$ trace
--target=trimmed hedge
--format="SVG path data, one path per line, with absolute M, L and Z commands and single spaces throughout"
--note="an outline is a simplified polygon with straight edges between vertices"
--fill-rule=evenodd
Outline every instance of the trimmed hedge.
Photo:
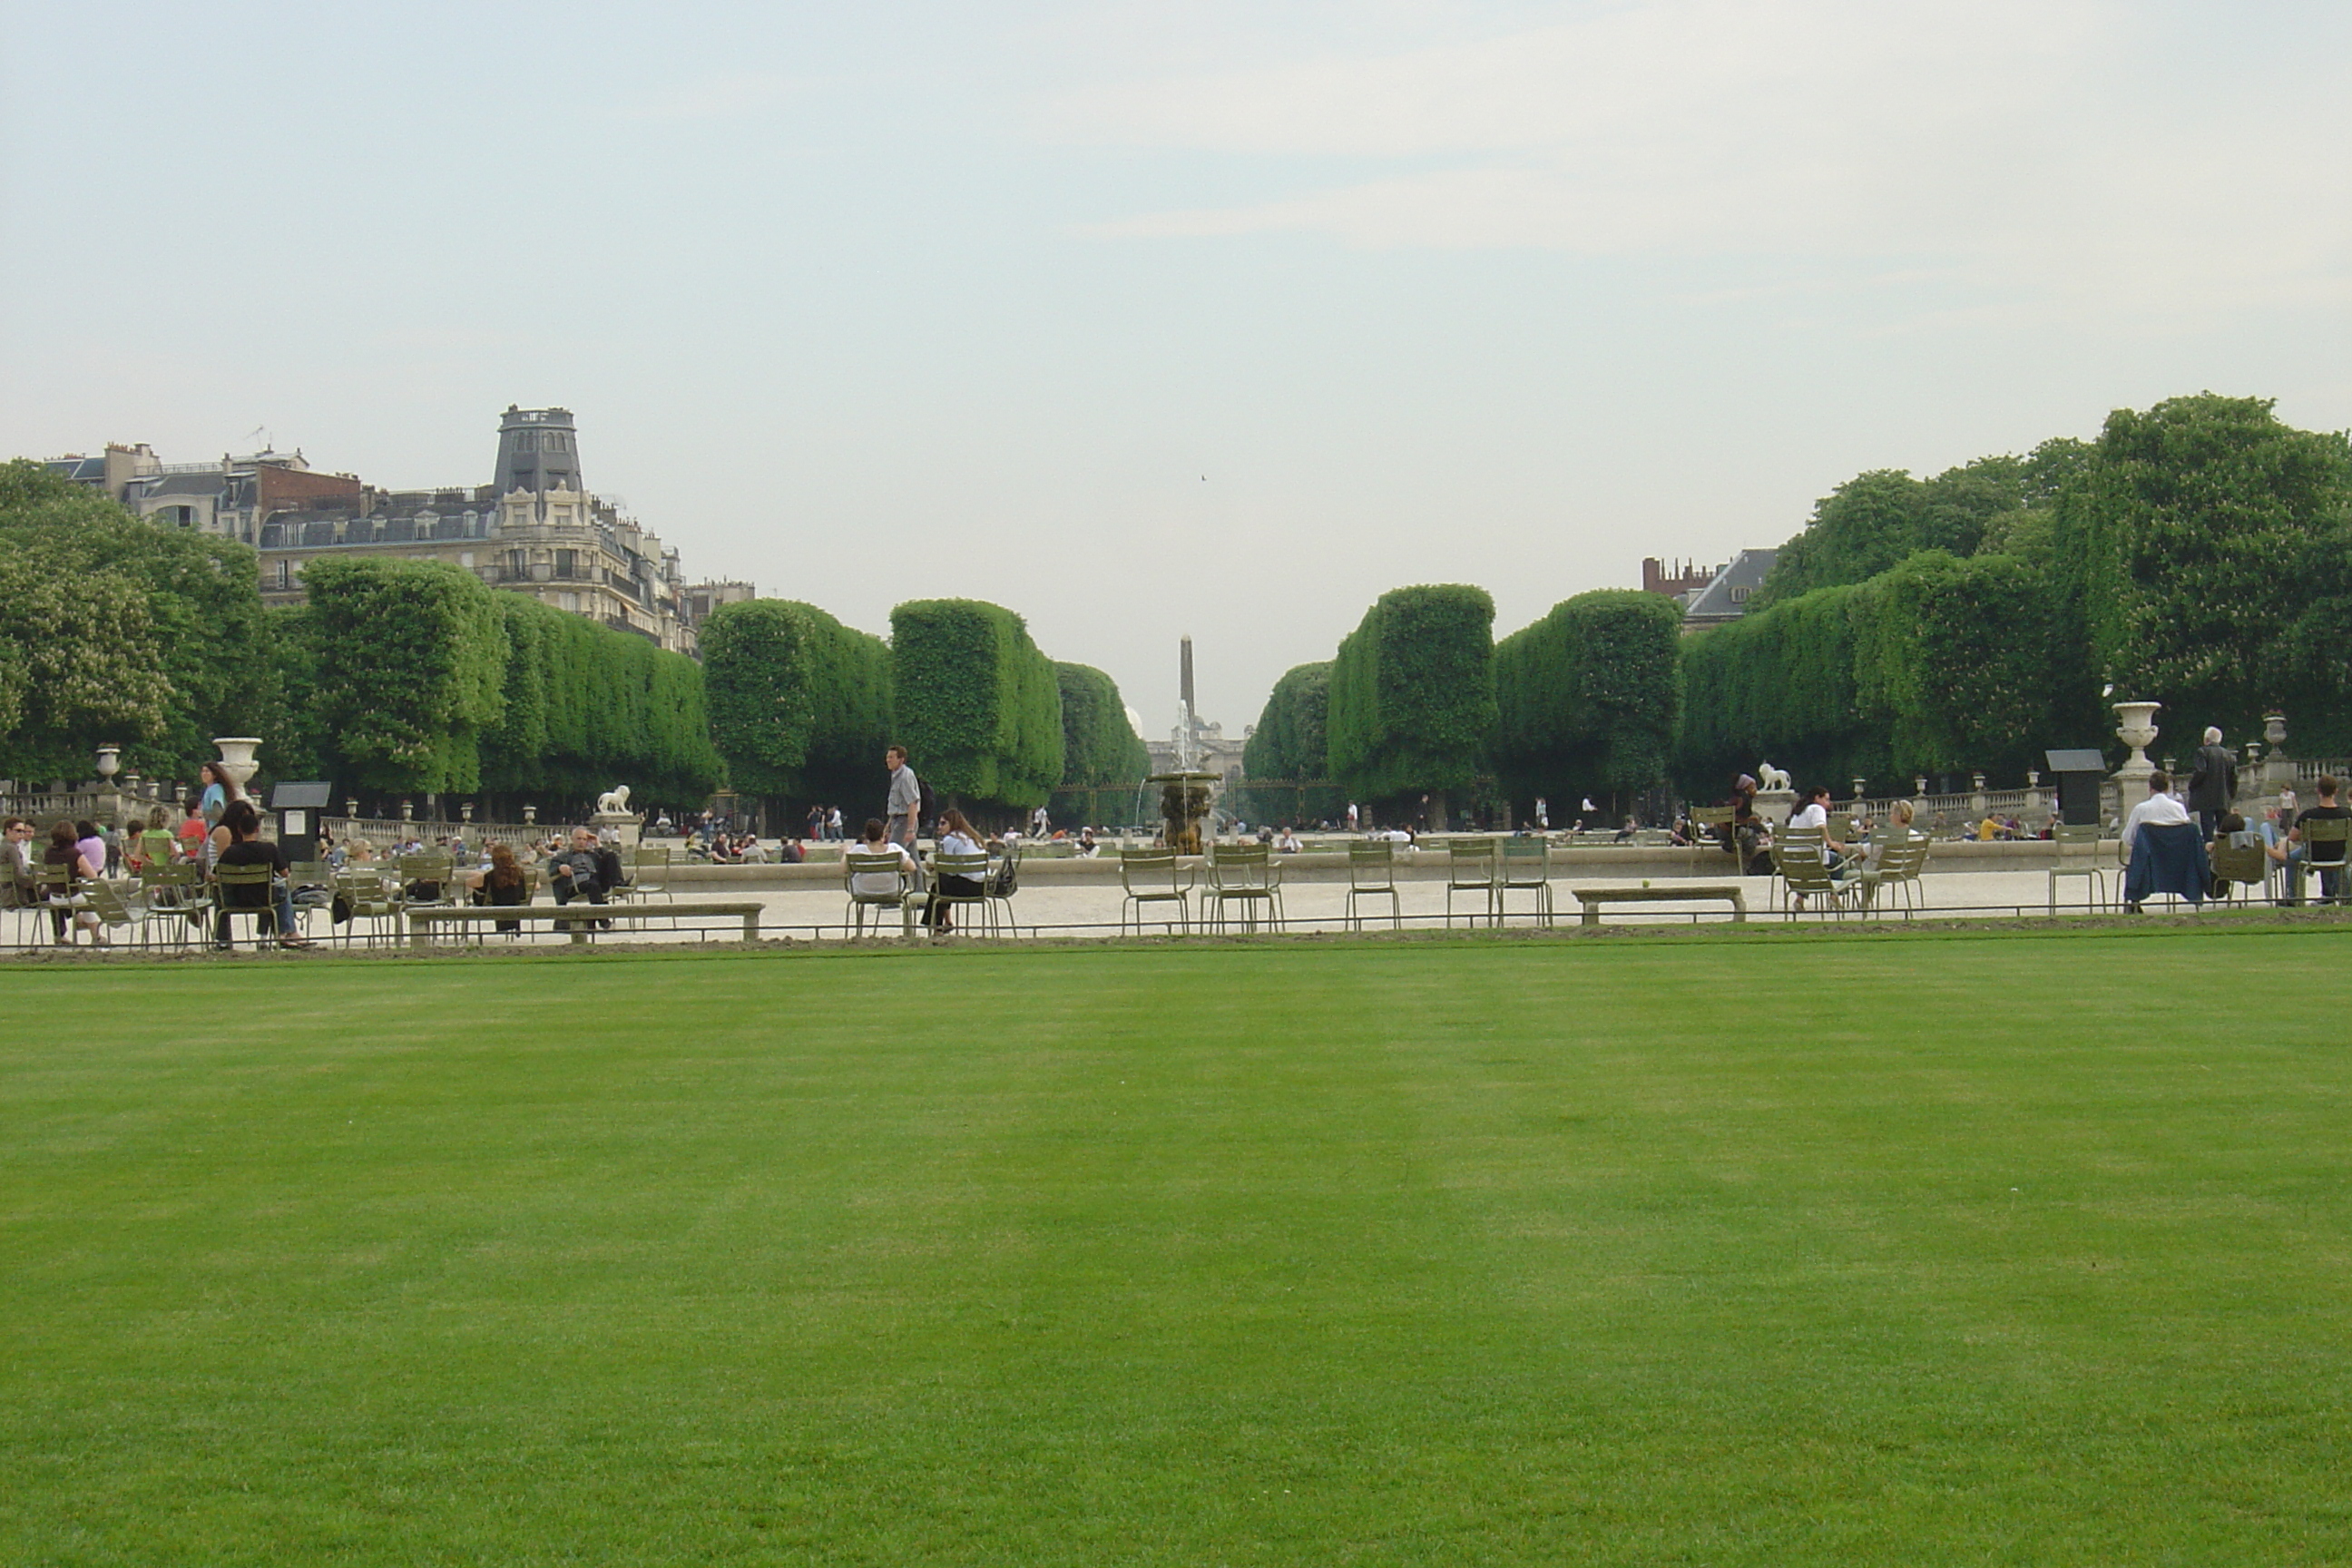
M 1066 789 L 1139 784 L 1150 771 L 1149 752 L 1129 720 L 1116 682 L 1105 671 L 1077 663 L 1055 662 L 1055 667 L 1060 699 L 1064 756 L 1061 784 Z
M 1475 778 L 1496 719 L 1491 598 L 1483 588 L 1456 584 L 1406 587 L 1383 595 L 1339 648 L 1329 679 L 1328 733 L 1331 773 L 1348 790 L 1371 800 L 1460 789 Z
M 314 561 L 304 574 L 315 653 L 317 722 L 353 784 L 391 791 L 468 792 L 480 787 L 479 737 L 502 716 L 508 646 L 504 624 L 489 590 L 469 573 L 445 564 L 380 558 Z
M 1053 663 L 1037 650 L 1021 617 L 999 606 L 968 599 L 911 601 L 892 610 L 891 661 L 895 733 L 919 775 L 927 780 L 940 797 L 1025 808 L 1044 803 L 1063 776 L 1064 765 L 1059 683 Z
M 550 795 L 574 805 L 625 782 L 639 794 L 698 798 L 716 785 L 722 768 L 710 742 L 701 670 L 692 660 L 521 595 L 492 590 L 455 566 L 380 558 L 316 561 L 304 573 L 308 606 L 281 619 L 283 679 L 301 699 L 302 718 L 281 731 L 284 752 L 351 786 L 388 791 L 470 793 L 478 790 Z
M 1244 775 L 1252 779 L 1292 781 L 1326 779 L 1329 776 L 1328 717 L 1332 660 L 1295 666 L 1277 680 L 1244 751 Z
M 890 650 L 881 638 L 845 626 L 824 610 L 797 602 L 765 599 L 722 606 L 703 626 L 700 643 L 711 712 L 713 736 L 738 788 L 787 801 L 857 799 L 876 795 L 892 729 Z
M 1884 736 L 1875 734 L 1857 706 L 1853 674 L 1855 635 L 1851 611 L 1857 585 L 1821 589 L 1683 638 L 1684 723 L 1677 764 L 1678 782 L 1696 799 L 1724 795 L 1732 775 L 1769 760 L 1805 784 L 1886 775 L 1891 772 Z
M 1540 620 L 1497 643 L 1494 658 L 1498 720 L 1493 753 L 1514 795 L 1523 805 L 1538 794 L 1564 796 L 1645 789 L 1664 781 L 1671 765 L 1682 716 L 1681 611 L 1664 595 L 1631 590 L 1599 590 L 1564 600 Z

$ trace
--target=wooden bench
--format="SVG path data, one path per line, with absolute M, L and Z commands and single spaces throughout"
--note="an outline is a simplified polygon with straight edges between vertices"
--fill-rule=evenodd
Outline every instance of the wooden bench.
M 1602 905 L 1659 901 L 1727 900 L 1731 905 L 1734 922 L 1745 923 L 1746 909 L 1743 889 L 1735 884 L 1669 884 L 1637 888 L 1586 888 L 1570 889 L 1581 906 L 1581 925 L 1586 928 L 1599 927 Z
M 571 935 L 575 943 L 589 940 L 588 923 L 594 921 L 634 921 L 677 917 L 732 918 L 742 920 L 742 941 L 757 941 L 763 905 L 749 900 L 680 900 L 654 903 L 611 903 L 598 905 L 583 900 L 565 905 L 540 904 L 500 906 L 432 906 L 409 908 L 406 912 L 413 947 L 427 948 L 434 928 L 446 925 L 467 926 L 503 921 L 537 921 L 572 923 Z

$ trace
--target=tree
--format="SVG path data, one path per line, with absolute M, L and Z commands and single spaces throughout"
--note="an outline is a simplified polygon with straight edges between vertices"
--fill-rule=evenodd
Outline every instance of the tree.
M 1680 610 L 1659 594 L 1602 589 L 1565 600 L 1540 620 L 1496 644 L 1495 658 L 1498 720 L 1494 750 L 1496 760 L 1523 802 L 1543 793 L 1568 795 L 1643 790 L 1666 779 L 1681 720 Z
M 14 673 L 0 676 L 0 705 L 19 687 L 5 749 L 8 771 L 23 773 L 84 774 L 98 742 L 122 743 L 127 769 L 160 775 L 190 773 L 218 733 L 257 733 L 277 700 L 253 551 L 231 541 L 150 525 L 101 495 L 21 458 L 0 466 L 0 557 L 16 568 L 0 608 L 0 658 Z
M 880 638 L 849 628 L 816 606 L 791 601 L 758 600 L 720 607 L 705 625 L 701 637 L 703 665 L 709 685 L 713 734 L 738 786 L 779 800 L 839 799 L 874 793 L 891 733 L 890 651 Z
M 1080 788 L 1139 784 L 1151 770 L 1148 750 L 1130 721 L 1115 681 L 1104 671 L 1084 665 L 1058 661 L 1055 666 L 1060 699 L 1064 752 L 1062 786 Z
M 1484 589 L 1464 585 L 1423 585 L 1384 594 L 1339 647 L 1329 681 L 1328 742 L 1332 772 L 1343 785 L 1373 800 L 1430 794 L 1433 826 L 1444 824 L 1447 792 L 1467 786 L 1477 774 L 1496 719 L 1491 598 Z
M 469 573 L 444 564 L 378 558 L 314 561 L 304 574 L 316 649 L 316 695 L 320 721 L 356 784 L 393 791 L 466 792 L 479 786 L 479 738 L 502 716 L 508 646 L 505 626 L 492 592 Z
M 1344 804 L 1344 793 L 1329 784 L 1307 784 L 1300 781 L 1326 781 L 1331 776 L 1328 731 L 1331 660 L 1296 666 L 1277 680 L 1244 747 L 1245 799 L 1242 806 L 1253 819 L 1291 820 L 1339 817 Z
M 2202 395 L 2110 415 L 2067 524 L 2068 582 L 2081 595 L 2096 663 L 2121 695 L 2163 701 L 2178 721 L 2194 729 L 2211 722 L 2238 736 L 2257 732 L 2265 709 L 2283 708 L 2302 747 L 2349 742 L 2343 633 L 2352 623 L 2352 447 L 2344 435 L 2300 431 L 2276 419 L 2271 400 Z
M 1021 617 L 1002 607 L 976 601 L 950 599 L 904 603 L 892 611 L 892 686 L 896 731 L 918 772 L 943 796 L 1023 808 L 1044 804 L 1062 777 L 1064 759 L 1058 679 L 1051 661 L 1036 649 Z

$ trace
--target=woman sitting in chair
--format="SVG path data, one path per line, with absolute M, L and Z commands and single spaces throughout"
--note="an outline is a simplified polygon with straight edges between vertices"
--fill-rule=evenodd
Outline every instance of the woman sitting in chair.
M 984 897 L 984 883 L 979 879 L 959 875 L 940 876 L 926 910 L 925 921 L 938 933 L 944 934 L 952 931 L 951 897 L 977 900 Z M 945 856 L 985 855 L 985 850 L 980 837 L 958 808 L 950 806 L 941 815 L 936 854 Z
M 488 851 L 488 864 L 480 869 L 459 873 L 460 879 L 470 889 L 472 902 L 478 906 L 518 907 L 530 902 L 530 883 L 509 846 L 502 842 L 492 842 Z M 494 923 L 499 933 L 509 935 L 519 934 L 521 928 L 520 921 L 499 921 Z

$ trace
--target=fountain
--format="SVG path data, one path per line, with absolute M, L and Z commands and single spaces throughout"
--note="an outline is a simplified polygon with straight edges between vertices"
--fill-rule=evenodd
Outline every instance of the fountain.
M 1170 773 L 1150 775 L 1146 784 L 1160 784 L 1160 810 L 1165 845 L 1181 854 L 1197 855 L 1202 853 L 1202 821 L 1210 816 L 1214 788 L 1221 777 L 1216 773 L 1194 770 L 1181 770 Z

